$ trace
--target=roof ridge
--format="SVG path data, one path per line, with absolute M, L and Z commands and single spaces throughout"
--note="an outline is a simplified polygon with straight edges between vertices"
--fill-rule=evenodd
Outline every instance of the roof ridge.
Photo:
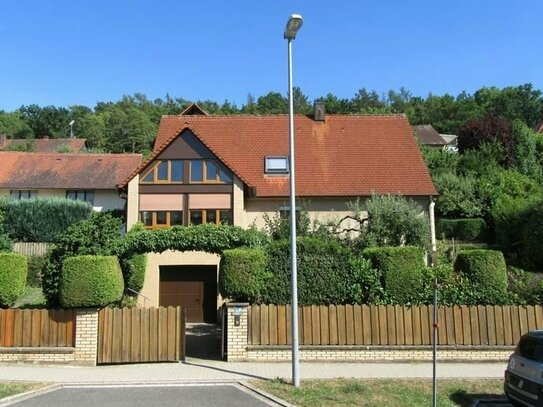
M 162 115 L 161 118 L 166 118 L 191 119 L 203 119 L 207 120 L 215 118 L 256 118 L 254 119 L 266 118 L 284 117 L 290 115 L 283 113 L 278 114 L 265 114 L 261 115 L 253 114 L 236 114 L 226 115 L 228 114 L 214 115 L 211 114 L 206 116 L 202 115 L 193 116 L 189 115 Z M 404 113 L 380 113 L 378 114 L 364 113 L 334 114 L 326 113 L 325 118 L 342 117 L 368 117 L 375 118 L 379 117 L 388 118 L 407 117 Z M 294 114 L 295 117 L 304 117 L 311 118 L 312 114 L 299 114 Z

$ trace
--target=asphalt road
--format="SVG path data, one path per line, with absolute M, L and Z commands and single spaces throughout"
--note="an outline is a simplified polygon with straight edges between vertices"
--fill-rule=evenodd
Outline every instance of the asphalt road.
M 195 407 L 263 407 L 278 406 L 278 404 L 266 400 L 254 393 L 239 386 L 233 385 L 185 385 L 181 386 L 129 387 L 64 387 L 17 402 L 8 405 L 16 407 L 95 407 L 99 406 L 118 407 L 180 406 Z

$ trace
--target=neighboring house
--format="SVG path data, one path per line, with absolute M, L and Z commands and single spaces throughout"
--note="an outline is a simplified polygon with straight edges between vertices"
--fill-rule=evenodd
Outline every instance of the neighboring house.
M 454 152 L 458 152 L 458 136 L 454 135 L 440 134 L 440 135 L 446 143 L 446 144 L 443 149 Z
M 434 129 L 432 125 L 413 125 L 412 127 L 416 138 L 419 144 L 424 145 L 435 148 L 443 148 L 448 144 L 439 133 Z
M 273 216 L 289 206 L 288 143 L 288 115 L 260 116 L 208 116 L 193 108 L 190 115 L 164 116 L 161 121 L 152 155 L 119 186 L 128 195 L 127 227 L 141 220 L 148 229 L 204 223 L 228 223 L 246 228 L 252 225 L 262 229 L 265 225 L 265 215 Z M 296 188 L 297 202 L 314 219 L 340 218 L 350 213 L 348 202 L 378 194 L 400 194 L 413 198 L 433 223 L 433 197 L 437 194 L 412 133 L 412 129 L 404 115 L 326 115 L 322 112 L 317 117 L 295 115 Z M 217 308 L 222 302 L 217 287 L 219 256 L 206 253 L 169 251 L 149 254 L 146 278 L 142 292 L 147 306 L 185 304 L 190 321 L 215 321 Z
M 0 197 L 10 197 L 14 199 L 23 199 L 37 197 L 58 197 L 86 201 L 92 204 L 95 210 L 102 211 L 125 208 L 125 198 L 121 198 L 117 186 L 122 181 L 141 164 L 142 158 L 141 154 L 92 154 L 48 153 L 0 152 L 1 169 L 0 174 Z
M 0 135 L 0 150 L 9 151 L 27 149 L 29 145 L 32 152 L 46 152 L 50 153 L 59 152 L 65 152 L 78 153 L 86 151 L 86 139 L 77 138 L 59 139 L 51 139 L 47 137 L 39 139 L 9 139 L 4 135 Z
M 539 122 L 535 127 L 534 130 L 538 133 L 543 133 L 543 121 Z

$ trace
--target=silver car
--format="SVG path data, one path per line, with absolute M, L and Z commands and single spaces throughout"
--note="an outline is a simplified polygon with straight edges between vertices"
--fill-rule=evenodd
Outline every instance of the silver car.
M 543 330 L 536 330 L 528 333 L 522 336 L 514 352 L 511 356 L 505 374 L 504 391 L 507 396 L 514 406 L 543 406 Z

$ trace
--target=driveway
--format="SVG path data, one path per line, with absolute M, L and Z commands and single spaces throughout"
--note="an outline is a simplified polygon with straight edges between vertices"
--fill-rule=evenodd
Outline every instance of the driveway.
M 112 407 L 186 406 L 217 407 L 258 407 L 283 406 L 265 398 L 249 389 L 237 384 L 207 384 L 205 385 L 184 385 L 144 386 L 77 386 L 59 387 L 43 393 L 38 392 L 27 398 L 22 399 L 15 397 L 5 404 L 0 401 L 0 406 L 29 407 L 66 407 L 70 406 L 85 407 L 107 406 Z

